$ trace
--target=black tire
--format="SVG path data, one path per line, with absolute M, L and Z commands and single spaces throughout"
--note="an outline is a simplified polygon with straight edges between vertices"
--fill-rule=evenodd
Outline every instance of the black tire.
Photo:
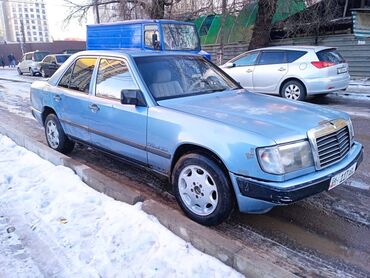
M 294 80 L 290 80 L 286 82 L 285 82 L 283 86 L 281 87 L 280 94 L 283 98 L 294 100 L 302 101 L 305 100 L 306 96 L 306 89 L 302 83 L 298 81 Z
M 30 71 L 31 76 L 35 76 L 37 74 L 31 69 L 33 68 L 29 68 L 29 73 Z
M 174 194 L 180 206 L 187 216 L 196 222 L 203 225 L 209 226 L 218 225 L 229 217 L 233 210 L 234 206 L 234 197 L 229 180 L 222 169 L 218 165 L 215 161 L 204 155 L 195 153 L 190 153 L 183 156 L 177 161 L 172 174 L 172 180 L 174 188 Z M 182 198 L 192 198 L 188 195 L 191 195 L 195 202 L 200 201 L 201 198 L 207 202 L 206 190 L 210 188 L 209 185 L 203 184 L 203 189 L 200 183 L 196 184 L 195 182 L 185 186 L 184 185 L 185 180 L 180 178 L 180 174 L 186 173 L 186 170 L 194 166 L 202 168 L 211 176 L 212 181 L 214 181 L 213 186 L 218 189 L 209 195 L 217 197 L 217 202 L 215 206 L 212 205 L 211 212 L 206 215 L 194 212 Z M 191 191 L 190 194 L 180 192 L 185 190 L 189 186 Z M 200 199 L 195 199 L 196 196 L 197 194 Z M 208 208 L 209 203 L 204 207 Z
M 17 71 L 19 75 L 23 75 L 23 73 L 18 66 Z
M 47 78 L 48 76 L 45 71 L 44 68 L 41 68 L 40 71 L 40 73 L 43 78 Z
M 68 138 L 64 132 L 64 131 L 57 116 L 54 114 L 50 114 L 46 117 L 45 121 L 44 126 L 46 140 L 50 148 L 54 149 L 55 150 L 64 154 L 68 154 L 69 153 L 73 150 L 75 143 Z M 58 133 L 59 134 L 53 133 L 55 137 L 53 138 L 57 138 L 58 142 L 58 144 L 52 139 L 52 135 L 48 136 L 49 129 L 51 126 L 56 128 Z

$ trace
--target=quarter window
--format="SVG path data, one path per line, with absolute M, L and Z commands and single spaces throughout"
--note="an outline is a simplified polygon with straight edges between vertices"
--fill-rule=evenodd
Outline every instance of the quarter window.
M 279 64 L 286 63 L 285 52 L 283 51 L 267 51 L 261 53 L 258 64 L 261 65 L 275 64 Z
M 97 78 L 96 87 L 96 96 L 106 98 L 120 100 L 121 98 L 121 90 L 126 89 L 137 89 L 138 87 L 135 83 L 128 69 L 127 65 L 124 61 L 111 59 L 101 59 L 100 61 Z
M 250 53 L 238 59 L 233 62 L 234 63 L 236 67 L 241 66 L 249 66 L 254 65 L 256 61 L 258 56 L 258 52 L 253 52 L 255 53 Z

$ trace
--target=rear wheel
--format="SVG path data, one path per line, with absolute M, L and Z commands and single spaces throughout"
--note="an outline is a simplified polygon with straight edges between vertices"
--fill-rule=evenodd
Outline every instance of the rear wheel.
M 41 76 L 44 78 L 48 77 L 48 76 L 45 71 L 44 68 L 41 68 L 40 73 L 41 71 Z
M 19 69 L 21 68 L 17 67 L 17 71 L 19 75 L 23 75 L 23 72 Z
M 30 71 L 31 76 L 35 76 L 37 74 L 31 69 L 33 68 L 29 68 L 29 73 Z
M 65 154 L 69 153 L 73 150 L 74 146 L 75 143 L 68 138 L 65 134 L 57 116 L 54 114 L 49 114 L 46 118 L 44 125 L 45 127 L 45 134 L 47 142 L 49 146 L 50 147 L 55 150 Z
M 211 159 L 206 156 L 199 154 L 192 153 L 181 157 L 174 167 L 173 175 L 174 189 L 175 196 L 180 206 L 188 217 L 201 224 L 209 226 L 213 225 L 217 225 L 229 217 L 233 209 L 234 205 L 232 192 L 229 181 L 222 169 Z
M 282 87 L 280 93 L 281 96 L 287 99 L 303 101 L 306 97 L 306 90 L 304 86 L 299 81 L 293 80 L 288 80 Z

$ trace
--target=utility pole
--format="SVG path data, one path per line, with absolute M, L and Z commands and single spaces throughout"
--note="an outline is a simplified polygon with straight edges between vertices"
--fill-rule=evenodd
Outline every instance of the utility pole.
M 99 9 L 98 0 L 94 0 L 94 5 L 96 16 L 96 21 L 99 25 L 100 22 L 100 20 Z
M 225 39 L 225 32 L 224 28 L 226 20 L 227 14 L 227 0 L 222 0 L 222 8 L 221 23 L 220 34 L 219 32 L 220 38 L 220 44 L 219 57 L 218 55 L 219 62 L 218 60 L 219 65 L 223 64 L 224 50 L 224 46 L 225 42 L 224 37 Z
M 21 31 L 22 37 L 20 43 L 21 48 L 22 56 L 24 55 L 24 49 L 25 37 L 25 33 L 24 24 L 23 20 L 20 21 L 21 25 Z

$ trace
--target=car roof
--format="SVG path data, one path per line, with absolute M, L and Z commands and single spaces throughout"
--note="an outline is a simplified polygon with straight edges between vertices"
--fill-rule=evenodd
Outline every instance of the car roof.
M 336 47 L 321 46 L 303 45 L 283 45 L 281 46 L 274 46 L 257 49 L 254 50 L 313 50 L 316 52 L 327 49 L 331 49 Z
M 126 49 L 122 49 L 120 50 L 91 50 L 81 51 L 72 55 L 81 56 L 89 56 L 87 55 L 96 56 L 120 56 L 125 57 L 129 56 L 134 57 L 157 56 L 167 56 L 172 55 L 176 56 L 181 56 L 185 55 L 190 56 L 199 56 L 199 54 L 186 52 L 184 51 L 164 51 L 152 50 Z

